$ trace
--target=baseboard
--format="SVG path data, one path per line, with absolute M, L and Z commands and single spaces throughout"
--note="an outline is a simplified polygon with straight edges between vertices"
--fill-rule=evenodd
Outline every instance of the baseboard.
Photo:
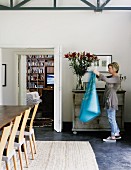
M 65 132 L 73 131 L 72 130 L 72 122 L 63 122 L 63 127 L 62 131 Z
M 72 131 L 72 122 L 63 122 L 63 130 L 61 131 L 66 132 Z M 130 131 L 131 127 L 131 122 L 125 122 L 124 125 L 125 132 L 130 133 L 131 133 L 131 129 Z
M 130 131 L 131 127 L 131 122 L 126 122 L 125 121 L 124 126 L 126 132 L 131 134 L 131 129 Z

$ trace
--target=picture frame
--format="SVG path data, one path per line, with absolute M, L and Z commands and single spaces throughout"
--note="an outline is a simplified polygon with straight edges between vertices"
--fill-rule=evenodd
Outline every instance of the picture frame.
M 96 55 L 98 58 L 99 59 L 98 62 L 94 63 L 94 65 L 95 69 L 96 69 L 101 72 L 106 72 L 104 73 L 108 72 L 108 64 L 112 63 L 112 55 Z
M 6 64 L 2 64 L 2 86 L 5 87 L 6 85 Z

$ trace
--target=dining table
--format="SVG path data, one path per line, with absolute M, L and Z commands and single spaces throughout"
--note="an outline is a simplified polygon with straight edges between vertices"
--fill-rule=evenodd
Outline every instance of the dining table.
M 31 105 L 0 105 L 0 129 L 2 128 L 11 122 L 17 117 L 15 116 L 19 116 L 20 114 L 26 112 L 24 111 L 30 108 L 32 108 L 35 106 Z

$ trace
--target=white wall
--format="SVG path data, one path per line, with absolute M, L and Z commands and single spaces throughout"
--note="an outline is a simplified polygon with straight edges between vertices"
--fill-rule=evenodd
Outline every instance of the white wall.
M 17 76 L 18 68 L 17 59 L 16 57 L 13 49 L 7 50 L 8 49 L 4 50 L 2 48 L 2 64 L 6 64 L 7 70 L 6 84 L 8 84 L 4 87 L 2 87 L 2 96 L 3 104 L 6 105 L 15 105 L 17 101 L 17 86 L 18 88 L 17 83 L 18 81 Z
M 130 113 L 131 107 L 130 103 L 131 99 L 131 88 L 130 84 L 131 80 L 130 66 L 131 60 L 130 53 L 131 55 L 131 24 L 130 20 L 131 16 L 131 11 L 104 11 L 101 13 L 96 13 L 92 11 L 28 11 L 0 11 L 0 19 L 1 23 L 0 30 L 0 47 L 21 46 L 28 46 L 26 47 L 35 46 L 52 46 L 62 45 L 63 51 L 63 121 L 71 121 L 72 115 L 72 94 L 71 92 L 74 85 L 72 80 L 73 75 L 71 69 L 69 69 L 69 65 L 68 61 L 64 58 L 64 54 L 70 51 L 86 51 L 97 54 L 109 54 L 113 55 L 113 61 L 117 61 L 120 65 L 120 73 L 127 76 L 127 80 L 123 85 L 126 91 L 126 96 L 125 119 L 126 122 L 131 121 L 131 115 Z M 13 95 L 6 92 L 10 92 L 9 87 L 11 86 L 12 93 L 16 96 L 13 83 L 15 83 L 15 78 L 12 73 L 15 71 L 15 63 L 12 59 L 12 57 L 8 58 L 4 54 L 4 60 L 9 63 L 6 69 L 9 69 L 7 77 L 8 84 L 7 88 L 3 90 L 4 94 L 4 101 L 8 99 L 9 95 L 11 95 L 13 100 Z
M 0 74 L 0 104 L 1 106 L 3 102 L 2 99 L 2 50 L 0 48 L 0 71 L 1 69 Z

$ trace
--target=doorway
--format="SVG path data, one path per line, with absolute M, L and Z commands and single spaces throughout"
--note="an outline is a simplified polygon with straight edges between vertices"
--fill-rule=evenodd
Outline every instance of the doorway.
M 23 93 L 23 91 L 21 95 L 21 87 L 23 83 L 23 79 L 25 79 L 24 82 L 24 87 L 22 88 L 25 88 L 25 83 L 26 85 L 26 101 L 28 105 L 39 103 L 39 105 L 37 113 L 34 122 L 34 126 L 43 127 L 54 127 L 54 49 L 43 49 L 43 51 L 39 52 L 30 52 L 30 54 L 26 55 L 19 55 L 18 58 L 18 73 L 20 73 L 19 78 L 19 99 L 20 103 L 18 104 L 24 104 L 20 102 L 23 100 L 21 100 Z M 23 72 L 23 68 L 25 68 L 26 72 L 27 73 Z M 22 68 L 22 74 L 21 71 L 21 66 Z M 26 64 L 26 69 L 25 67 Z M 26 79 L 26 83 L 25 82 Z
M 18 104 L 18 99 L 21 98 L 20 102 L 22 103 L 20 104 L 25 104 L 26 97 L 26 90 L 25 83 L 21 83 L 21 81 L 25 81 L 25 79 L 23 79 L 23 74 L 26 78 L 26 73 L 23 72 L 25 72 L 24 69 L 26 70 L 26 63 L 21 60 L 20 65 L 21 69 L 19 69 L 20 70 L 22 71 L 18 73 L 18 60 L 19 57 L 17 56 L 22 56 L 23 59 L 25 55 L 30 55 L 28 54 L 33 53 L 36 51 L 38 52 L 43 51 L 43 50 L 52 48 L 54 51 L 54 59 L 55 57 L 54 64 L 54 107 L 54 128 L 57 132 L 61 132 L 62 128 L 62 90 L 61 86 L 62 78 L 62 67 L 61 48 L 59 47 L 47 47 L 45 48 L 41 47 L 37 48 L 31 47 L 30 48 L 24 47 L 18 47 L 12 46 L 14 47 L 5 47 L 1 48 L 1 55 L 3 60 L 4 60 L 6 55 L 8 73 L 7 77 L 11 77 L 10 81 L 11 81 L 12 84 L 11 99 L 7 98 L 8 93 L 3 94 L 8 100 L 8 102 L 5 101 L 1 104 L 10 104 L 10 101 L 12 102 L 11 104 Z M 5 91 L 9 88 L 10 84 L 8 83 L 6 88 Z M 12 63 L 13 64 L 10 63 L 10 59 L 8 59 L 12 57 L 13 58 Z M 18 91 L 19 93 L 19 97 L 18 96 Z M 19 73 L 19 78 L 18 76 Z M 19 83 L 19 88 L 18 86 Z M 10 68 L 10 72 L 9 70 Z M 12 76 L 13 74 L 13 78 Z M 12 99 L 13 97 L 13 101 Z

